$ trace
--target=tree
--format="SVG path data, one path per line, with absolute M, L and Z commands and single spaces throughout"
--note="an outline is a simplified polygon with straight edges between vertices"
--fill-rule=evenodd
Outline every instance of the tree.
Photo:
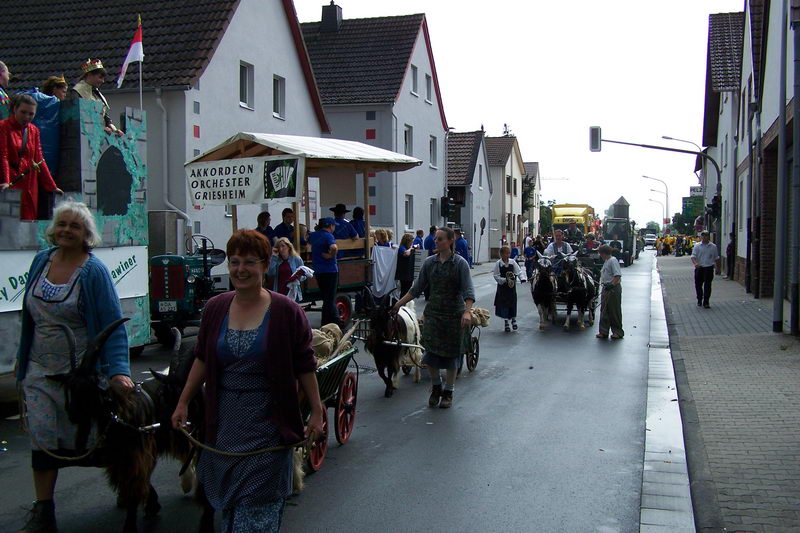
M 659 233 L 660 231 L 660 224 L 654 221 L 650 221 L 646 223 L 645 228 L 649 231 L 653 232 L 654 233 Z
M 540 215 L 540 230 L 542 234 L 548 233 L 552 233 L 552 206 L 555 205 L 555 200 L 548 200 L 547 203 L 540 201 L 539 205 Z
M 691 235 L 694 234 L 694 217 L 684 215 L 680 213 L 675 213 L 672 220 L 673 222 L 672 226 L 675 232 L 679 234 Z
M 531 175 L 525 175 L 522 180 L 522 213 L 527 213 L 536 206 L 533 205 L 535 185 L 535 176 Z

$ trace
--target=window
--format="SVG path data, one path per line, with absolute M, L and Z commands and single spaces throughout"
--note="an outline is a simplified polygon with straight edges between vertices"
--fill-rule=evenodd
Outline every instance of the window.
M 285 118 L 285 79 L 276 75 L 273 78 L 273 116 L 277 118 Z
M 439 219 L 438 200 L 435 198 L 430 198 L 430 225 L 438 225 Z
M 406 228 L 413 228 L 413 195 L 405 195 L 405 224 Z
M 506 176 L 506 181 L 505 194 L 510 194 L 512 189 L 511 176 Z
M 370 197 L 375 197 L 376 195 L 376 186 L 371 185 L 369 186 L 368 187 L 368 193 Z
M 376 111 L 372 110 L 374 111 L 366 111 L 366 120 L 368 121 L 372 121 L 376 120 Z
M 515 179 L 513 181 L 513 195 L 516 196 L 518 195 L 518 181 L 519 180 Z
M 240 106 L 245 107 L 250 109 L 254 109 L 254 66 L 245 62 L 240 62 L 239 79 Z
M 404 132 L 404 154 L 411 156 L 413 155 L 413 127 L 409 125 L 405 125 Z
M 369 140 L 372 139 L 376 139 L 376 129 L 372 128 L 368 128 L 370 129 L 366 129 L 365 136 L 365 138 Z
M 411 65 L 411 81 L 412 85 L 411 89 L 411 93 L 416 96 L 418 93 L 418 70 L 415 65 Z
M 429 141 L 430 161 L 430 166 L 436 168 L 438 163 L 437 152 L 437 139 L 435 136 L 431 136 Z
M 482 188 L 483 168 L 481 164 L 480 163 L 478 167 L 479 169 L 479 188 L 483 189 Z
M 432 101 L 432 78 L 431 76 L 426 74 L 425 78 L 426 84 L 426 101 L 429 103 L 433 102 Z
M 197 157 L 198 156 L 200 155 L 200 150 L 198 149 L 193 149 L 193 156 Z
M 194 228 L 193 232 L 197 234 L 200 234 L 201 232 L 201 222 L 199 221 L 194 221 Z
M 193 113 L 196 114 L 200 114 L 200 102 L 198 101 L 193 101 Z

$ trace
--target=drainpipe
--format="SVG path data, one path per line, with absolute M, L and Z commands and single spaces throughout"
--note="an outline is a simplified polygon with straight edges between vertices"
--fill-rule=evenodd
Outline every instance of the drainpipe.
M 752 287 L 753 233 L 754 205 L 753 177 L 754 157 L 752 127 L 754 116 L 751 103 L 748 97 L 747 108 L 748 112 L 747 121 L 748 168 L 747 172 L 745 189 L 748 196 L 748 206 L 746 222 L 746 235 L 745 288 L 746 293 L 752 293 Z
M 775 257 L 773 287 L 773 323 L 772 330 L 777 333 L 783 331 L 783 313 L 786 253 L 786 219 L 787 213 L 786 196 L 788 191 L 787 182 L 786 159 L 786 92 L 787 70 L 786 66 L 787 50 L 787 2 L 782 0 L 781 29 L 780 41 L 779 94 L 778 167 L 776 203 L 775 244 Z
M 794 61 L 793 114 L 792 118 L 793 126 L 793 175 L 791 191 L 792 197 L 792 222 L 795 227 L 800 219 L 800 107 L 798 103 L 800 99 L 800 27 L 800 0 L 792 0 L 791 15 L 793 34 Z M 791 245 L 790 296 L 790 330 L 792 335 L 800 335 L 800 263 L 800 232 L 793 231 L 791 237 Z
M 190 219 L 186 213 L 170 202 L 169 197 L 169 170 L 168 121 L 168 114 L 162 100 L 162 90 L 160 87 L 155 89 L 156 95 L 156 103 L 161 112 L 162 120 L 162 185 L 164 201 L 167 207 L 175 212 L 181 218 L 185 221 L 187 227 L 191 227 Z M 180 235 L 178 235 L 178 241 L 176 244 L 178 247 L 177 253 L 180 249 Z
M 395 170 L 392 174 L 394 193 L 393 210 L 394 226 L 396 234 L 398 233 L 398 186 L 397 173 Z M 398 132 L 398 120 L 393 110 L 392 112 L 392 117 L 394 128 L 394 146 L 393 151 L 397 153 L 399 143 Z

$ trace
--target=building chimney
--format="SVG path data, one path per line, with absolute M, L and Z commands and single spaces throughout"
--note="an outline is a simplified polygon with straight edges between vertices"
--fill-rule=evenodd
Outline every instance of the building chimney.
M 320 28 L 320 32 L 337 32 L 340 28 L 342 20 L 342 8 L 334 3 L 334 0 L 331 0 L 330 5 L 324 6 L 322 8 L 322 18 Z

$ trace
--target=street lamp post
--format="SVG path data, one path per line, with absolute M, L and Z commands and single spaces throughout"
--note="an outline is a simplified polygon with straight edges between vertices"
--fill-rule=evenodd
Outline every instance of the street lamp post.
M 665 213 L 665 207 L 664 203 L 658 200 L 653 199 L 649 199 L 649 201 L 656 203 L 658 203 L 662 208 L 662 213 Z M 666 214 L 664 214 L 662 218 L 662 225 L 666 231 L 666 226 L 667 225 L 663 224 L 664 219 L 666 219 Z
M 701 147 L 695 143 L 691 141 L 682 139 L 675 138 L 670 136 L 662 136 L 662 139 L 669 140 L 691 144 L 696 147 L 698 151 L 702 151 Z
M 667 215 L 671 215 L 669 208 L 669 198 L 668 185 L 664 180 L 644 175 L 642 175 L 643 178 L 652 180 L 657 181 L 663 184 L 665 188 L 666 206 L 665 205 Z

